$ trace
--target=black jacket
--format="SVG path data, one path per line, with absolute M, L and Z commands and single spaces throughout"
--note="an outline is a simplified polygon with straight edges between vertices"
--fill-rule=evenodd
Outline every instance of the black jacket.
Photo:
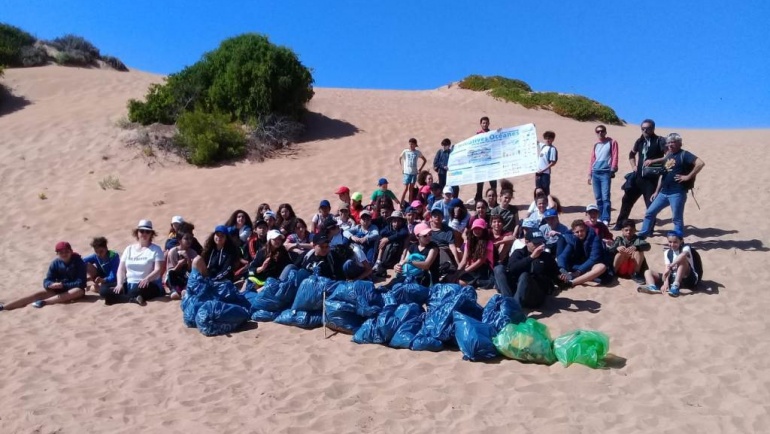
M 506 270 L 508 275 L 516 280 L 524 272 L 530 272 L 538 276 L 546 278 L 553 281 L 557 280 L 560 274 L 558 265 L 553 255 L 548 252 L 542 252 L 539 257 L 535 259 L 531 258 L 529 251 L 526 246 L 514 251 L 509 258 Z

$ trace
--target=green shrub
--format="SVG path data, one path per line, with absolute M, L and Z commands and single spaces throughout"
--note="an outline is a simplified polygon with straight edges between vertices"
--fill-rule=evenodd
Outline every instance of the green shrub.
M 122 61 L 116 57 L 112 56 L 102 56 L 101 59 L 103 61 L 115 70 L 125 72 L 129 70 Z
M 46 42 L 50 45 L 60 51 L 66 53 L 79 61 L 82 59 L 88 64 L 92 64 L 98 59 L 100 59 L 101 55 L 98 49 L 93 44 L 82 37 L 72 34 L 68 34 Z
M 33 46 L 36 40 L 33 36 L 17 27 L 8 24 L 0 23 L 0 64 L 12 67 L 16 67 L 23 66 L 21 55 L 22 47 Z
M 30 67 L 41 66 L 48 64 L 49 58 L 47 51 L 43 47 L 36 45 L 28 46 L 22 47 L 20 55 L 21 57 L 21 62 L 22 66 L 26 67 Z
M 93 63 L 81 52 L 61 51 L 57 53 L 54 59 L 57 64 L 64 66 L 89 66 Z
M 624 124 L 612 108 L 583 96 L 563 94 L 552 92 L 534 92 L 528 84 L 520 80 L 506 78 L 499 76 L 486 77 L 472 74 L 461 81 L 458 87 L 478 91 L 489 91 L 494 98 L 510 102 L 518 103 L 526 108 L 535 108 L 549 110 L 562 116 L 582 121 L 598 121 L 609 124 L 616 125 Z
M 180 115 L 177 122 L 178 130 L 176 141 L 185 150 L 184 154 L 189 162 L 197 166 L 204 166 L 211 165 L 217 162 L 241 158 L 245 155 L 246 150 L 244 134 L 240 128 L 229 123 L 229 115 L 209 113 L 198 111 L 189 111 Z
M 298 119 L 304 110 L 304 106 L 313 96 L 312 75 L 290 49 L 272 44 L 267 37 L 256 34 L 245 34 L 222 41 L 219 48 L 204 55 L 200 61 L 176 74 L 170 75 L 161 89 L 151 87 L 144 102 L 133 100 L 129 102 L 129 119 L 146 125 L 153 122 L 172 123 L 183 111 L 198 110 L 227 114 L 231 120 L 252 121 L 268 114 L 279 114 Z

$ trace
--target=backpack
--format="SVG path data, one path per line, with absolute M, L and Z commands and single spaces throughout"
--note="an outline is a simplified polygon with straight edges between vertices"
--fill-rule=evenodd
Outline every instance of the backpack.
M 694 176 L 693 178 L 685 182 L 681 183 L 685 190 L 685 191 L 689 191 L 693 189 L 695 184 L 696 179 Z M 683 151 L 680 155 L 680 162 L 683 166 L 685 165 L 684 160 L 684 156 L 687 151 Z M 694 165 L 689 165 L 684 168 L 688 169 L 686 174 L 690 174 L 694 168 Z
M 698 276 L 698 282 L 701 282 L 703 279 L 703 269 L 702 260 L 697 250 L 690 246 L 690 252 L 691 252 L 693 267 L 695 272 Z M 670 248 L 667 252 L 668 261 L 673 263 L 674 257 L 673 252 Z M 689 246 L 688 244 L 682 244 L 682 250 L 685 246 Z

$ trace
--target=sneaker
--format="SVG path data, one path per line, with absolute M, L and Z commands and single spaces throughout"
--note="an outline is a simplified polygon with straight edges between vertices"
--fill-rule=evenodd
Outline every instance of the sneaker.
M 642 275 L 638 273 L 634 273 L 632 276 L 632 280 L 639 285 L 644 285 L 646 284 L 646 280 L 645 279 Z
M 46 304 L 44 300 L 37 300 L 31 304 L 36 308 L 42 308 Z
M 140 294 L 139 296 L 129 299 L 129 302 L 139 304 L 140 306 L 144 306 L 146 305 L 146 301 L 144 299 Z
M 4 306 L 1 302 L 0 304 L 0 311 L 3 311 L 4 310 Z
M 619 223 L 616 223 L 611 229 L 611 230 L 616 231 L 621 231 L 622 229 L 622 228 Z
M 609 227 L 609 221 L 605 220 L 601 222 L 606 226 Z
M 680 294 L 679 286 L 677 285 L 672 285 L 669 289 L 668 291 L 668 295 L 672 297 L 678 297 Z
M 655 285 L 639 285 L 637 288 L 637 292 L 641 293 L 652 294 L 661 294 L 661 292 L 659 288 Z

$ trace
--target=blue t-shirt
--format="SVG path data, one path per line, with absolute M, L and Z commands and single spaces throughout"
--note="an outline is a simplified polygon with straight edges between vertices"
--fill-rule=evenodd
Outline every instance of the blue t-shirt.
M 697 158 L 694 154 L 684 150 L 680 150 L 679 152 L 669 155 L 664 164 L 665 171 L 662 178 L 661 193 L 666 194 L 687 193 L 682 183 L 676 181 L 675 177 L 678 175 L 687 175 L 692 169 Z

